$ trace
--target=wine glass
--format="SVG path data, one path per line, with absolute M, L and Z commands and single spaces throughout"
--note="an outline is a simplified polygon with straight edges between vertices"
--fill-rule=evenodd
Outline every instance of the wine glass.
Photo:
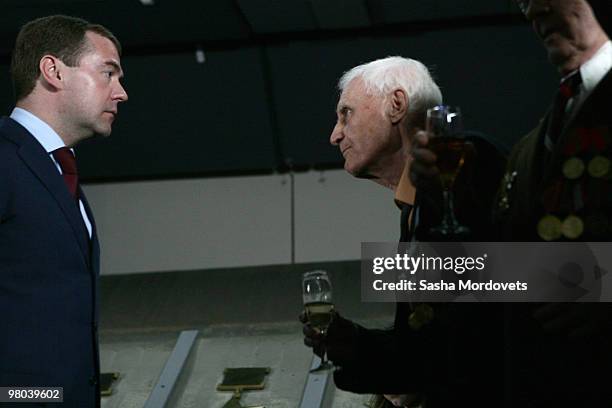
M 308 321 L 313 329 L 325 336 L 328 327 L 333 317 L 334 306 L 332 302 L 332 288 L 330 279 L 326 271 L 318 270 L 303 273 L 302 282 L 302 290 L 304 307 Z M 334 366 L 330 362 L 325 360 L 325 350 L 321 359 L 321 364 L 316 368 L 309 371 L 313 372 L 330 368 Z
M 461 112 L 459 108 L 445 105 L 439 105 L 427 110 L 426 127 L 430 138 L 428 146 L 437 156 L 436 164 L 440 173 L 440 178 L 443 190 L 443 217 L 440 225 L 430 228 L 430 234 L 446 238 L 452 236 L 463 236 L 470 233 L 469 228 L 460 224 L 456 219 L 454 211 L 453 193 L 452 189 L 457 176 L 464 164 L 469 143 L 464 138 Z

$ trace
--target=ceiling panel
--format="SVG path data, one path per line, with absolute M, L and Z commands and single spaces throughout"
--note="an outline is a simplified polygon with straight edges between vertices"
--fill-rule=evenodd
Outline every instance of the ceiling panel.
M 249 23 L 252 29 L 256 33 L 267 33 L 310 30 L 318 29 L 310 1 L 306 0 L 236 0 Z
M 507 13 L 509 9 L 509 0 L 457 0 L 453 1 L 443 0 L 430 0 L 426 1 L 418 0 L 370 0 L 376 3 L 379 3 L 378 7 L 382 9 L 383 19 L 384 23 L 398 23 L 415 21 L 470 17 L 486 15 L 491 15 Z
M 319 28 L 324 29 L 338 29 L 349 28 L 366 27 L 371 25 L 369 13 L 364 0 L 338 0 L 334 1 L 324 0 L 311 0 L 312 8 Z
M 144 6 L 137 0 L 63 0 L 58 1 L 33 2 L 26 6 L 21 4 L 10 7 L 4 7 L 0 16 L 0 55 L 10 53 L 17 33 L 22 25 L 35 18 L 53 14 L 66 14 L 84 18 L 93 22 L 103 24 L 116 34 L 125 47 L 154 46 L 188 42 L 247 39 L 251 31 L 236 3 L 232 0 L 200 1 L 196 0 L 168 1 L 156 0 L 153 6 Z
M 4 8 L 5 7 L 26 8 L 36 6 L 62 5 L 69 4 L 80 3 L 89 4 L 99 2 L 104 2 L 108 3 L 113 0 L 3 0 L 2 4 Z M 139 1 L 137 0 L 128 0 L 131 1 Z
M 152 49 L 156 47 L 219 41 L 251 41 L 254 34 L 295 33 L 306 31 L 350 29 L 418 21 L 430 21 L 518 12 L 513 0 L 287 0 L 153 0 L 153 5 L 143 5 L 141 0 L 2 0 L 3 7 L 0 16 L 0 58 L 6 58 L 12 48 L 18 30 L 25 23 L 37 17 L 58 13 L 79 16 L 108 26 L 120 39 L 126 48 L 133 47 Z

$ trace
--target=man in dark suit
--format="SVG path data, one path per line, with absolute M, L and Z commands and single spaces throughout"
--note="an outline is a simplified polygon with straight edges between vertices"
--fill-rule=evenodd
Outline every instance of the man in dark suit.
M 610 110 L 612 99 L 612 45 L 604 28 L 609 28 L 612 5 L 609 1 L 587 0 L 544 1 L 540 0 L 517 0 L 518 4 L 546 49 L 550 61 L 560 72 L 562 79 L 559 90 L 550 109 L 537 127 L 517 143 L 512 152 L 493 210 L 497 228 L 490 238 L 503 241 L 610 241 L 612 237 L 612 165 L 612 117 Z M 505 365 L 507 402 L 509 406 L 550 407 L 612 407 L 612 394 L 605 373 L 612 363 L 612 317 L 610 303 L 537 303 L 507 305 L 505 317 L 506 332 L 505 355 L 498 360 Z M 423 185 L 436 173 L 435 156 L 426 147 L 428 135 L 423 132 L 416 136 L 411 178 L 416 185 Z
M 478 396 L 470 395 L 474 387 L 487 386 L 486 378 L 496 378 L 484 364 L 485 358 L 478 358 L 478 352 L 486 353 L 488 345 L 482 329 L 488 322 L 484 317 L 491 309 L 468 304 L 449 306 L 442 304 L 412 306 L 405 301 L 397 303 L 394 327 L 388 330 L 367 329 L 335 314 L 324 339 L 308 324 L 305 314 L 301 316 L 304 326 L 305 343 L 319 353 L 326 351 L 329 358 L 335 365 L 334 380 L 337 387 L 351 392 L 386 394 L 390 398 L 407 406 L 425 401 L 427 407 L 440 407 L 447 403 L 478 405 Z M 344 168 L 353 176 L 370 179 L 394 191 L 396 205 L 401 208 L 400 227 L 402 243 L 411 240 L 415 203 L 421 220 L 427 212 L 408 176 L 411 142 L 415 133 L 424 127 L 426 110 L 442 102 L 442 95 L 425 67 L 417 61 L 391 56 L 350 69 L 339 81 L 340 97 L 337 108 L 337 122 L 330 138 L 331 143 L 338 146 L 345 160 Z M 463 168 L 488 168 L 480 174 L 495 181 L 500 177 L 504 159 L 491 144 L 474 135 L 472 140 L 484 153 Z M 489 207 L 496 189 L 478 179 L 470 183 L 480 188 L 479 194 L 466 193 L 463 197 L 471 203 L 465 207 L 474 210 L 459 215 L 461 220 L 480 232 L 481 226 L 474 223 L 474 216 L 482 218 L 476 209 Z M 485 393 L 494 391 L 490 386 Z
M 31 21 L 20 30 L 12 56 L 11 69 L 17 104 L 11 115 L 0 119 L 0 311 L 0 386 L 63 387 L 64 407 L 99 407 L 99 381 L 97 280 L 99 273 L 99 249 L 93 215 L 78 182 L 78 175 L 72 147 L 82 140 L 95 135 L 108 136 L 120 102 L 127 101 L 127 94 L 121 85 L 120 44 L 105 27 L 67 16 L 50 16 Z

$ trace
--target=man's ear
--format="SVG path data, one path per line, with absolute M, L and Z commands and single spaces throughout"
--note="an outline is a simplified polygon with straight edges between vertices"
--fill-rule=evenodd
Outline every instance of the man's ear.
M 390 95 L 390 108 L 389 115 L 392 123 L 395 124 L 399 123 L 406 116 L 408 109 L 408 96 L 403 89 L 397 89 Z
M 39 69 L 41 73 L 40 79 L 41 78 L 46 86 L 50 86 L 54 88 L 58 89 L 62 88 L 64 84 L 63 79 L 64 72 L 63 71 L 64 64 L 57 58 L 51 55 L 46 55 L 41 58 L 39 65 Z

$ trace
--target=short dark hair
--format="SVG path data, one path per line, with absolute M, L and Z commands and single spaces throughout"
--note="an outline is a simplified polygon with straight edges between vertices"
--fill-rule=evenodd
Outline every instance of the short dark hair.
M 45 55 L 50 54 L 60 59 L 64 64 L 73 67 L 78 65 L 83 54 L 88 50 L 90 45 L 86 37 L 87 32 L 92 32 L 108 39 L 115 45 L 119 54 L 121 54 L 121 46 L 116 37 L 106 28 L 98 24 L 93 24 L 83 19 L 62 15 L 53 15 L 36 19 L 25 24 L 21 29 L 17 37 L 11 60 L 11 73 L 16 101 L 20 101 L 31 93 L 40 74 L 39 65 L 41 58 Z

